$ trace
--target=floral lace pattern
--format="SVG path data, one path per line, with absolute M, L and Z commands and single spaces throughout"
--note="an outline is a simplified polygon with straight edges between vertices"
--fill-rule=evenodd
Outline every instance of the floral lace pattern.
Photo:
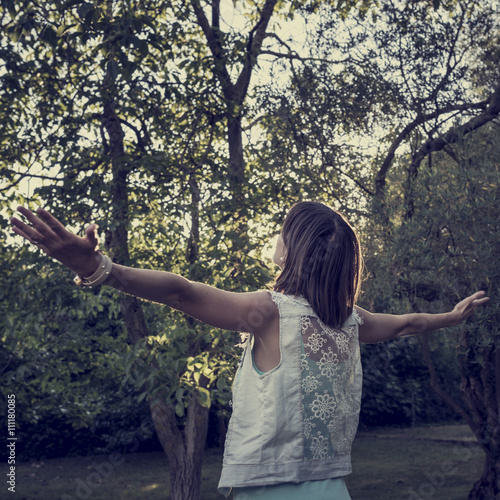
M 359 400 L 361 377 L 357 326 L 352 320 L 340 329 L 333 329 L 326 326 L 315 316 L 304 316 L 300 318 L 303 346 L 301 358 L 301 391 L 303 418 L 304 453 L 306 459 L 323 459 L 350 453 L 351 444 L 357 429 L 359 412 Z M 361 319 L 354 314 L 353 320 L 359 323 Z

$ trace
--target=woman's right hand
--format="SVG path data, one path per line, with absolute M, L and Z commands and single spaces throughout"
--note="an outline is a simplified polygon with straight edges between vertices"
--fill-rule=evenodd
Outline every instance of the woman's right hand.
M 35 245 L 51 257 L 57 260 L 80 276 L 85 277 L 91 276 L 96 270 L 99 265 L 101 258 L 98 252 L 98 244 L 97 227 L 94 223 L 86 229 L 85 237 L 80 237 L 70 232 L 52 215 L 41 207 L 34 213 L 21 206 L 16 210 L 24 216 L 30 224 L 25 223 L 13 216 L 10 220 L 13 226 L 13 231 Z

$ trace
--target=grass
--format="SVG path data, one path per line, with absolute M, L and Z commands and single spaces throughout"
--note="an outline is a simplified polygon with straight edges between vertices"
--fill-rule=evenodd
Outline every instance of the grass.
M 473 482 L 480 476 L 484 457 L 480 448 L 470 442 L 471 436 L 466 426 L 444 426 L 409 429 L 379 429 L 359 433 L 353 448 L 353 473 L 345 479 L 353 500 L 465 500 Z M 163 453 L 144 453 L 124 455 L 106 455 L 46 460 L 42 462 L 27 462 L 16 465 L 16 494 L 11 497 L 26 500 L 73 500 L 77 499 L 104 500 L 165 500 L 169 498 L 168 464 Z M 223 500 L 223 496 L 216 491 L 222 460 L 220 450 L 208 450 L 205 457 L 202 478 L 203 500 Z M 6 497 L 1 491 L 0 498 Z
M 399 430 L 379 430 L 359 434 L 354 443 L 353 450 L 353 474 L 345 479 L 353 500 L 420 500 L 424 499 L 441 500 L 465 500 L 473 484 L 480 476 L 485 455 L 478 446 L 473 444 L 473 438 L 468 426 L 441 426 Z

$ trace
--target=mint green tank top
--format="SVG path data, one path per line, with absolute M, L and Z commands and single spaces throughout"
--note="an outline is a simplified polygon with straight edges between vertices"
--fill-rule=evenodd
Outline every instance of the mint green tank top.
M 260 486 L 240 488 L 234 488 L 234 500 L 302 500 L 306 499 L 323 500 L 351 500 L 344 479 L 340 477 L 332 479 L 313 481 L 308 481 L 300 483 L 286 483 L 268 486 Z

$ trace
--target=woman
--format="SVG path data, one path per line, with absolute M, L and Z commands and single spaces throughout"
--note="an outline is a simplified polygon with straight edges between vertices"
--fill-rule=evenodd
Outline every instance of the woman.
M 16 218 L 11 219 L 14 231 L 74 271 L 81 286 L 109 285 L 124 292 L 174 308 L 218 328 L 249 333 L 245 348 L 233 386 L 233 412 L 228 430 L 219 491 L 228 496 L 233 488 L 236 500 L 316 499 L 345 500 L 350 499 L 343 477 L 351 472 L 351 445 L 357 428 L 361 396 L 362 373 L 359 352 L 359 342 L 378 342 L 406 335 L 418 334 L 458 324 L 489 299 L 480 291 L 458 303 L 451 312 L 439 314 L 373 314 L 355 305 L 359 294 L 362 262 L 358 237 L 346 220 L 328 206 L 314 202 L 301 202 L 294 205 L 286 217 L 273 259 L 281 269 L 273 290 L 244 293 L 227 292 L 166 272 L 131 268 L 114 264 L 99 251 L 95 224 L 87 228 L 85 237 L 81 238 L 69 232 L 47 211 L 39 208 L 35 214 L 22 207 L 17 210 L 28 219 L 29 225 Z

